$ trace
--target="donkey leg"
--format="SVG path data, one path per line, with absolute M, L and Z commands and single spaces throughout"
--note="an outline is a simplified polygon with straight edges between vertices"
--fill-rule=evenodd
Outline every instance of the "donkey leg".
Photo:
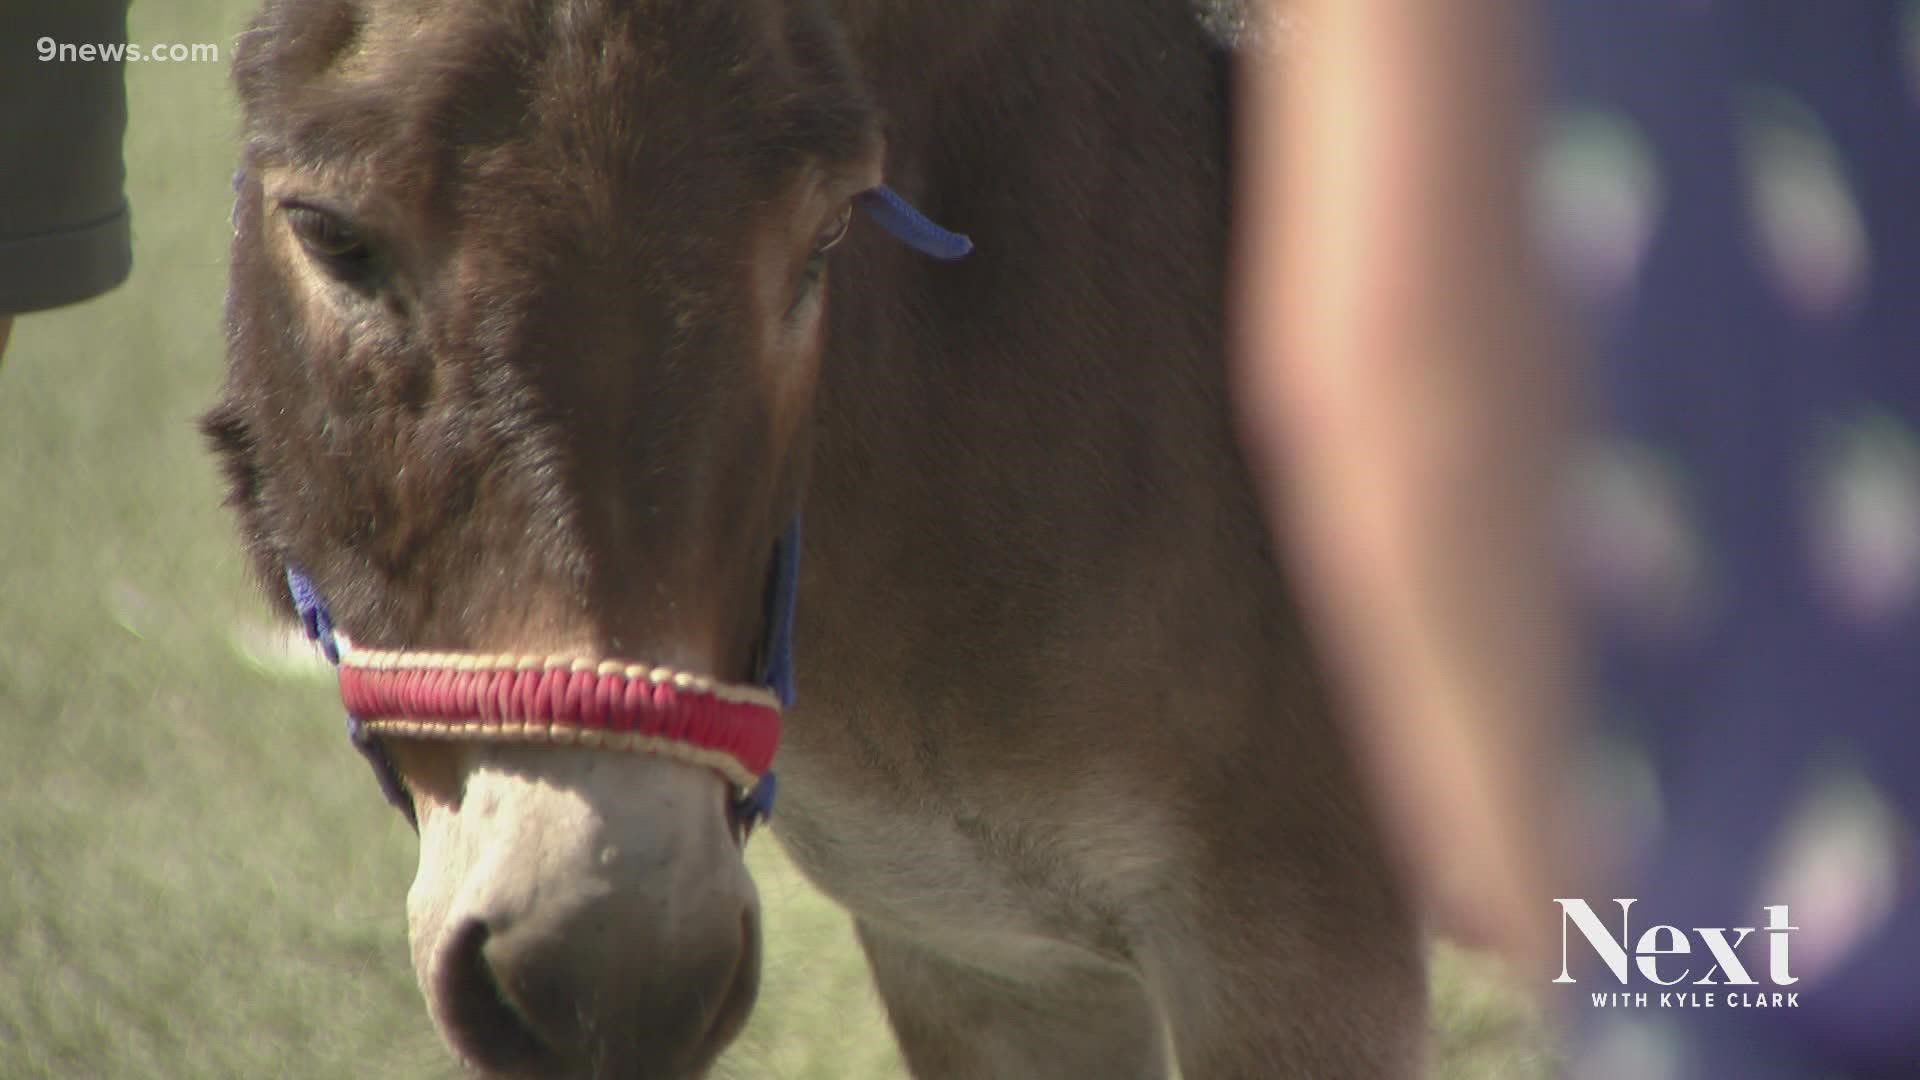
M 1151 994 L 1164 1011 L 1184 1080 L 1287 1078 L 1343 1080 L 1406 1080 L 1425 1075 L 1427 1003 L 1424 946 L 1408 921 L 1364 923 L 1306 926 L 1301 913 L 1311 910 L 1302 900 L 1276 900 L 1269 914 L 1242 910 L 1184 922 L 1176 931 L 1161 935 L 1146 951 L 1144 968 Z M 1291 922 L 1273 915 L 1291 911 Z
M 1081 968 L 1044 981 L 1008 980 L 951 960 L 856 919 L 856 928 L 901 1051 L 913 1077 L 935 1080 L 1026 1080 L 1039 1077 L 1097 1077 L 1107 1080 L 1164 1080 L 1170 1075 L 1162 1022 L 1138 981 L 1128 974 Z

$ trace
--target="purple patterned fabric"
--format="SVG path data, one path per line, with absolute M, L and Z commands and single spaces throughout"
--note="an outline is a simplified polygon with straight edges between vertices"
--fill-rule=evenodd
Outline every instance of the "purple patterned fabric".
M 1541 155 L 1540 203 L 1547 242 L 1588 317 L 1596 361 L 1589 374 L 1605 415 L 1582 466 L 1577 563 L 1590 590 L 1602 727 L 1616 755 L 1653 779 L 1629 817 L 1647 823 L 1639 866 L 1640 926 L 1726 927 L 1763 924 L 1762 904 L 1792 903 L 1798 1007 L 1764 1010 L 1611 1009 L 1568 1002 L 1593 1027 L 1577 1075 L 1748 1077 L 1920 1076 L 1920 539 L 1920 3 L 1891 0 L 1559 0 L 1549 6 L 1558 103 Z M 1764 968 L 1767 947 L 1757 933 L 1741 952 Z

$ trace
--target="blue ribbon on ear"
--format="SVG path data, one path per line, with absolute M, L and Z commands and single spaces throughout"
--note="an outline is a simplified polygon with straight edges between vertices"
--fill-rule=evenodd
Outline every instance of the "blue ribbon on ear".
M 956 260 L 971 252 L 973 245 L 968 236 L 945 229 L 932 221 L 887 186 L 880 185 L 858 194 L 856 201 L 869 218 L 914 250 L 937 259 Z

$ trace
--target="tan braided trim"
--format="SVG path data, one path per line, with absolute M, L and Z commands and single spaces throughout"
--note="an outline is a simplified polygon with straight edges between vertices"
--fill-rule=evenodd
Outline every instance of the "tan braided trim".
M 740 764 L 739 760 L 731 754 L 649 734 L 607 731 L 567 724 L 543 724 L 384 718 L 362 720 L 366 730 L 377 734 L 410 738 L 542 743 L 557 745 L 576 745 L 586 748 L 647 753 L 671 758 L 720 772 L 728 781 L 743 789 L 752 787 L 759 779 Z

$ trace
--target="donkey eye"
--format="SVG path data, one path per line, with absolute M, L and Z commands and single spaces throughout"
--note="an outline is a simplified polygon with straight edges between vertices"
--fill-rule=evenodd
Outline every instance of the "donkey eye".
M 338 214 L 309 205 L 289 204 L 284 209 L 288 224 L 306 252 L 336 276 L 344 278 L 356 278 L 365 275 L 371 262 L 371 251 L 363 239 L 350 223 Z
M 853 204 L 849 203 L 817 237 L 802 270 L 789 316 L 797 314 L 813 299 L 826 272 L 829 252 L 845 238 L 849 228 Z
M 815 255 L 823 255 L 839 244 L 845 237 L 849 229 L 852 213 L 852 204 L 850 203 L 843 207 L 839 214 L 815 241 L 814 251 Z

